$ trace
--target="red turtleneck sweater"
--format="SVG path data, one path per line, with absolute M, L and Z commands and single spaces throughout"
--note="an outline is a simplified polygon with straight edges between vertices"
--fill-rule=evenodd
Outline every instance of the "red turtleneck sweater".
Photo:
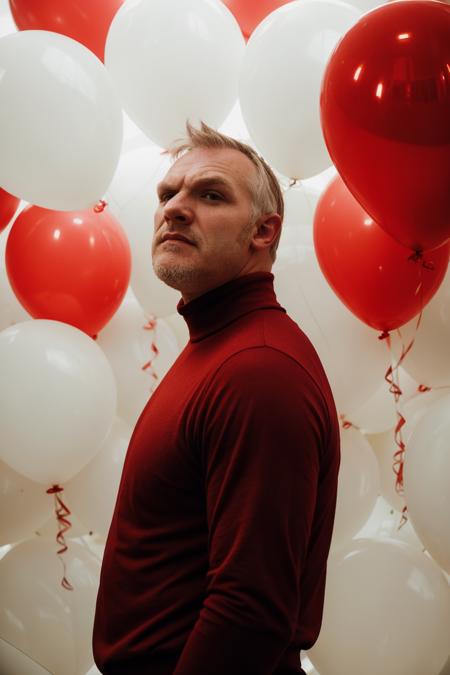
M 284 675 L 300 673 L 299 651 L 313 646 L 321 625 L 327 559 L 334 520 L 339 460 L 339 426 L 330 387 L 314 347 L 275 299 L 272 273 L 258 272 L 234 279 L 177 308 L 188 324 L 190 340 L 143 409 L 130 442 L 103 560 L 94 627 L 93 643 L 95 662 L 102 673 L 109 675 Z

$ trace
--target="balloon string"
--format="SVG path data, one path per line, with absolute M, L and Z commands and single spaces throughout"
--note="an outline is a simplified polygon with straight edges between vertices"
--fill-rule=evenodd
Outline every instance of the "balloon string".
M 157 380 L 159 379 L 157 374 L 153 368 L 153 363 L 154 359 L 158 356 L 159 350 L 153 338 L 150 347 L 152 354 L 151 359 L 142 366 L 141 370 L 146 370 L 150 368 L 150 372 L 151 376 L 155 382 L 151 390 L 153 393 Z M 148 321 L 143 327 L 146 330 L 150 330 L 154 332 L 157 325 L 157 321 L 155 316 L 152 316 Z
M 70 529 L 71 525 L 70 521 L 67 518 L 71 513 L 67 506 L 63 502 L 59 495 L 59 493 L 63 492 L 63 488 L 58 485 L 54 485 L 50 488 L 46 490 L 47 494 L 54 494 L 55 512 L 59 528 L 56 537 L 56 541 L 61 547 L 57 552 L 63 566 L 63 578 L 60 584 L 67 590 L 73 590 L 73 588 L 66 576 L 66 566 L 65 561 L 62 556 L 68 549 L 68 548 L 65 542 L 64 533 Z
M 404 492 L 403 485 L 403 473 L 404 457 L 406 449 L 402 434 L 402 429 L 406 421 L 399 408 L 399 403 L 402 393 L 399 382 L 399 368 L 410 351 L 415 341 L 416 336 L 422 317 L 422 311 L 421 309 L 417 322 L 414 335 L 409 344 L 405 346 L 399 329 L 396 330 L 401 340 L 402 347 L 400 357 L 394 366 L 391 363 L 386 372 L 384 378 L 389 385 L 389 390 L 394 397 L 397 420 L 394 431 L 395 442 L 398 448 L 394 455 L 393 462 L 393 468 L 396 478 L 395 489 L 398 494 L 403 496 Z M 389 332 L 385 331 L 379 336 L 379 340 L 385 340 L 392 358 L 393 354 L 392 351 L 391 338 Z
M 399 381 L 399 368 L 412 348 L 415 341 L 422 318 L 424 305 L 423 298 L 423 290 L 422 269 L 434 270 L 434 264 L 430 261 L 425 260 L 421 251 L 415 251 L 407 260 L 414 263 L 421 263 L 419 269 L 419 283 L 416 292 L 420 294 L 420 310 L 412 339 L 406 347 L 405 343 L 398 327 L 396 331 L 401 341 L 401 352 L 400 357 L 393 367 L 392 362 L 393 356 L 390 332 L 384 331 L 378 336 L 380 340 L 385 340 L 391 356 L 391 364 L 388 368 L 385 374 L 385 379 L 389 386 L 389 390 L 394 397 L 397 420 L 394 430 L 394 434 L 395 442 L 398 448 L 394 454 L 392 467 L 396 477 L 395 490 L 400 496 L 404 496 L 403 474 L 404 462 L 406 447 L 402 434 L 402 429 L 406 422 L 405 418 L 400 411 L 399 401 L 402 394 Z M 407 522 L 407 506 L 405 505 L 402 510 L 402 516 L 399 529 Z

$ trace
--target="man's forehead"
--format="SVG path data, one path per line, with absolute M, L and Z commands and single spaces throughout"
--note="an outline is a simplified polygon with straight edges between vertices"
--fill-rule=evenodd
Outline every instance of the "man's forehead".
M 210 180 L 214 182 L 222 182 L 232 187 L 239 183 L 248 189 L 252 190 L 256 176 L 256 170 L 251 160 L 241 152 L 231 148 L 194 148 L 175 161 L 166 174 L 162 183 L 183 182 L 189 183 L 199 180 Z

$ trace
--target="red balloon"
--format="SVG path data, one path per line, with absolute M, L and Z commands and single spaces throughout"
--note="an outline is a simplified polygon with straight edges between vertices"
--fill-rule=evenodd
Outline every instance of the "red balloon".
M 103 61 L 106 38 L 111 23 L 123 0 L 9 0 L 12 15 L 19 30 L 33 29 L 51 31 L 65 35 L 78 41 L 83 44 L 93 52 Z
M 432 0 L 407 0 L 383 5 L 367 13 L 345 34 L 332 55 L 324 74 L 321 97 L 321 115 L 324 137 L 334 163 L 352 193 L 371 216 L 400 243 L 416 251 L 435 248 L 450 238 L 450 5 Z
M 446 274 L 450 252 L 450 242 L 420 256 L 411 255 L 411 251 L 398 243 L 373 221 L 348 190 L 341 178 L 336 176 L 319 199 L 314 218 L 314 245 L 319 264 L 324 275 L 331 287 L 344 304 L 360 319 L 377 330 L 388 331 L 400 327 L 419 313 L 437 291 Z
M 278 8 L 293 0 L 222 0 L 224 4 L 228 7 L 235 17 L 239 24 L 244 37 L 248 39 L 255 28 L 266 16 Z
M 93 336 L 97 334 L 111 318 L 120 305 L 129 283 L 131 267 L 131 256 L 128 240 L 118 221 L 106 210 L 98 212 L 94 209 L 72 212 L 54 211 L 32 205 L 26 208 L 19 214 L 10 231 L 6 246 L 6 268 L 11 287 L 24 308 L 35 318 L 56 320 L 70 324 Z
M 14 215 L 20 203 L 20 199 L 12 195 L 0 187 L 0 232 L 5 229 L 10 222 Z

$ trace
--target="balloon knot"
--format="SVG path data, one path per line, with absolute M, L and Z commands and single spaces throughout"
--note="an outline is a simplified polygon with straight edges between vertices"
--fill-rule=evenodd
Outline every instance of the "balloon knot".
M 149 319 L 147 323 L 143 326 L 144 329 L 149 330 L 153 330 L 156 328 L 157 324 L 157 320 L 155 316 L 153 314 Z
M 346 418 L 345 414 L 340 414 L 339 417 L 341 421 L 342 427 L 343 429 L 347 429 L 352 428 L 359 429 L 359 428 Z
M 418 250 L 408 257 L 408 261 L 416 263 L 420 261 L 423 268 L 432 271 L 436 268 L 433 262 L 429 260 L 425 260 L 424 257 L 423 251 Z
M 409 256 L 408 259 L 409 262 L 417 262 L 423 258 L 423 252 L 419 250 L 417 250 Z
M 417 389 L 418 392 L 422 393 L 426 392 L 431 391 L 431 388 L 425 385 L 421 384 L 420 383 Z
M 48 494 L 55 494 L 63 491 L 63 489 L 61 486 L 57 485 L 53 485 L 53 486 L 47 489 L 46 492 Z
M 407 505 L 405 505 L 402 510 L 401 514 L 401 518 L 400 523 L 398 527 L 398 531 L 399 530 L 408 522 L 407 511 Z
M 93 208 L 94 212 L 98 213 L 103 212 L 107 205 L 107 202 L 103 200 L 100 200 Z
M 390 337 L 390 333 L 387 331 L 383 331 L 378 337 L 379 341 L 380 340 L 388 339 Z

